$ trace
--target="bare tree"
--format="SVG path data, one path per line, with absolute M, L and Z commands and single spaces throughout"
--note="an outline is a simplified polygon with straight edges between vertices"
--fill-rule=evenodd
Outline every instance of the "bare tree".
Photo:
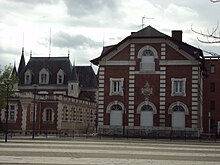
M 199 42 L 203 43 L 210 44 L 220 43 L 220 38 L 219 23 L 217 23 L 216 27 L 210 31 L 210 30 L 205 31 L 207 32 L 195 30 L 191 25 L 191 29 L 194 33 L 198 34 L 197 38 Z M 204 52 L 209 54 L 213 56 L 220 56 L 220 54 L 213 52 L 205 50 L 203 50 Z M 210 0 L 210 2 L 215 3 L 220 2 L 220 0 Z
M 218 22 L 216 26 L 216 27 L 210 31 L 208 29 L 207 32 L 200 31 L 194 30 L 192 26 L 191 25 L 191 30 L 195 33 L 199 35 L 199 37 L 197 37 L 198 41 L 202 42 L 203 43 L 211 43 L 209 44 L 216 43 L 220 43 L 220 32 L 218 30 Z
M 209 0 L 214 3 L 220 2 L 220 0 Z

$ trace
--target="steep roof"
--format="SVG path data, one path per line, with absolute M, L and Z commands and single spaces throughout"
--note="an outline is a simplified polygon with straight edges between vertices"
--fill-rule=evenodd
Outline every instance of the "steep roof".
M 181 41 L 176 40 L 176 39 L 169 36 L 165 34 L 160 32 L 154 28 L 150 26 L 148 26 L 136 32 L 132 32 L 131 35 L 130 35 L 124 39 L 116 45 L 112 45 L 108 47 L 104 47 L 102 52 L 100 56 L 90 61 L 94 64 L 97 65 L 98 65 L 100 60 L 109 53 L 115 49 L 117 49 L 118 46 L 128 40 L 134 38 L 163 38 L 168 39 L 178 45 L 180 49 L 182 49 L 191 55 L 198 59 L 202 56 L 203 58 L 203 55 L 202 50 L 201 50 L 190 45 Z M 195 53 L 196 52 L 198 53 Z
M 38 83 L 39 79 L 39 72 L 44 68 L 49 71 L 50 75 L 49 82 L 49 84 L 56 84 L 57 82 L 57 72 L 61 69 L 62 69 L 65 75 L 64 78 L 64 84 L 67 84 L 68 80 L 72 79 L 70 78 L 75 78 L 78 76 L 73 76 L 72 73 L 72 65 L 69 59 L 69 57 L 31 57 L 29 61 L 25 67 L 19 74 L 19 76 L 20 84 L 24 84 L 24 74 L 28 69 L 32 72 L 33 76 L 32 84 Z
M 18 73 L 22 71 L 24 69 L 25 65 L 24 51 L 24 47 L 22 47 L 22 52 L 20 61 L 18 69 Z
M 95 74 L 93 69 L 92 66 L 76 66 L 76 70 L 79 80 L 81 89 L 84 90 L 82 89 L 86 89 L 90 88 L 93 89 L 98 87 L 98 82 L 96 74 Z

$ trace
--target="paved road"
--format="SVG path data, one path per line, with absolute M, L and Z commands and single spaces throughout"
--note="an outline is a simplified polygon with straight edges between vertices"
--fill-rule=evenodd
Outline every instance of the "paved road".
M 5 164 L 9 165 L 22 164 L 29 165 L 40 164 L 49 165 L 53 164 L 62 165 L 66 164 L 83 165 L 173 165 L 171 164 L 180 165 L 220 165 L 220 144 L 218 143 L 179 142 L 167 141 L 149 141 L 145 140 L 141 141 L 123 140 L 88 140 L 84 139 L 64 140 L 24 140 L 18 140 L 14 139 L 10 140 L 6 143 L 0 138 L 0 164 Z

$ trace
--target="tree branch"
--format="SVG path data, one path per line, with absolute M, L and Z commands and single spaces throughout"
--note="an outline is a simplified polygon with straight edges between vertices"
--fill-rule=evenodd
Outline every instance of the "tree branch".
M 198 41 L 202 42 L 203 43 L 209 43 L 211 44 L 216 43 L 220 43 L 220 34 L 218 35 L 216 35 L 216 34 L 218 30 L 218 22 L 216 26 L 212 31 L 213 32 L 209 32 L 209 31 L 206 33 L 205 33 L 201 31 L 200 32 L 196 30 L 195 31 L 191 25 L 191 30 L 195 33 L 199 35 L 201 37 L 197 37 Z M 203 39 L 204 37 L 207 39 Z M 201 38 L 202 36 L 203 38 Z
M 220 2 L 220 0 L 209 0 L 214 3 Z

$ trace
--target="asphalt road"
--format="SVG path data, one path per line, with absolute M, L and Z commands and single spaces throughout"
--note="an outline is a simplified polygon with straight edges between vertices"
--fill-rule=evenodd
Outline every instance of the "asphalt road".
M 0 139 L 0 164 L 15 165 L 21 164 L 30 165 L 39 164 L 46 165 L 53 164 L 62 165 L 66 164 L 83 165 L 169 165 L 173 164 L 178 165 L 220 165 L 220 143 L 188 142 L 171 141 L 151 140 L 145 140 L 107 139 L 97 140 L 99 139 L 71 139 L 67 140 L 57 139 L 52 140 L 52 139 L 45 140 L 41 139 L 32 140 L 28 139 L 10 139 L 6 144 L 3 139 Z

